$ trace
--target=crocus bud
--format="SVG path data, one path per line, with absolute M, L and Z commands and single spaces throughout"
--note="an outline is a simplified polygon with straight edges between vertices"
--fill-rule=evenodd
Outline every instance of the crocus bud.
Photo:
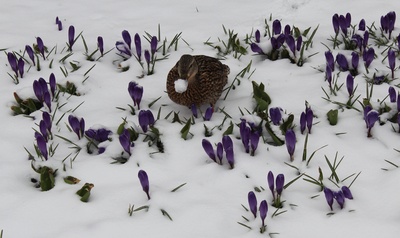
M 194 117 L 197 118 L 198 116 L 198 112 L 196 104 L 193 103 L 190 107 L 191 110 Z
M 390 86 L 388 90 L 389 94 L 390 102 L 392 103 L 396 102 L 397 94 L 395 89 L 393 88 L 395 87 Z
M 10 66 L 15 73 L 17 76 L 18 74 L 18 67 L 17 60 L 14 54 L 10 52 L 7 55 L 8 61 L 10 65 Z
M 311 130 L 313 122 L 313 112 L 311 108 L 307 108 L 309 109 L 306 109 L 306 124 L 308 129 L 308 133 L 311 133 Z
M 47 112 L 45 110 L 42 114 L 42 119 L 44 122 L 48 131 L 51 132 L 52 124 L 50 114 Z
M 148 129 L 148 127 L 153 125 L 154 123 L 154 117 L 151 111 L 149 110 L 141 110 L 139 113 L 138 118 L 140 127 L 141 127 L 144 133 L 146 133 Z
M 299 36 L 296 40 L 296 50 L 299 51 L 301 50 L 302 44 L 303 41 L 302 36 Z
M 350 13 L 346 13 L 345 20 L 346 18 L 346 25 L 348 29 L 351 25 L 351 14 Z
M 366 68 L 368 68 L 372 62 L 374 58 L 375 53 L 373 48 L 369 48 L 368 50 L 364 51 L 363 55 L 363 59 L 365 63 Z
M 124 129 L 124 130 L 119 137 L 119 139 L 120 143 L 124 150 L 125 151 L 130 155 L 131 155 L 131 149 L 130 134 L 128 129 Z
M 292 129 L 288 129 L 285 134 L 285 138 L 286 144 L 287 149 L 290 156 L 290 160 L 293 161 L 294 157 L 293 157 L 295 149 L 296 139 L 296 137 L 294 131 Z
M 274 125 L 279 125 L 282 119 L 281 109 L 278 107 L 273 107 L 275 108 L 270 108 L 269 111 L 269 115 L 271 120 Z
M 205 121 L 209 121 L 211 118 L 213 114 L 213 107 L 211 106 L 207 108 L 205 112 L 204 119 Z
M 56 88 L 56 79 L 54 73 L 51 73 L 49 77 L 49 81 L 50 89 L 52 96 L 54 99 Z
M 359 62 L 359 56 L 357 52 L 352 52 L 352 62 L 351 60 L 352 64 L 352 68 L 356 71 L 357 71 Z
M 349 69 L 348 62 L 346 58 L 343 54 L 339 53 L 338 53 L 336 57 L 336 62 L 338 63 L 339 67 L 340 70 L 343 71 L 347 71 Z
M 331 51 L 326 51 L 325 54 L 326 62 L 327 66 L 331 69 L 331 72 L 334 71 L 335 67 L 335 64 L 333 55 Z
M 29 57 L 33 63 L 34 67 L 35 65 L 35 59 L 33 50 L 31 46 L 27 45 L 26 45 L 25 49 Z
M 389 67 L 392 73 L 392 78 L 394 79 L 395 62 L 396 60 L 395 51 L 394 51 L 391 49 L 389 49 L 388 52 L 388 59 Z
M 348 74 L 346 81 L 346 85 L 349 96 L 352 96 L 354 92 L 353 93 L 354 87 L 354 79 L 352 75 L 350 74 Z
M 45 60 L 45 56 L 44 53 L 45 49 L 43 41 L 40 37 L 35 38 L 37 39 L 37 45 L 38 49 L 44 60 Z
M 141 51 L 142 53 L 141 45 L 141 41 L 140 37 L 138 33 L 136 33 L 134 37 L 135 46 L 137 55 L 139 61 L 141 61 Z
M 276 191 L 279 196 L 281 195 L 283 190 L 284 184 L 284 175 L 282 174 L 278 174 L 276 178 Z
M 20 58 L 18 61 L 18 71 L 21 78 L 23 78 L 24 70 L 24 66 L 25 62 L 24 62 L 23 58 Z
M 45 139 L 42 135 L 38 134 L 40 135 L 36 136 L 37 148 L 38 146 L 39 151 L 46 161 L 47 159 L 48 161 L 48 155 L 47 144 Z
M 264 53 L 260 47 L 255 43 L 252 43 L 251 45 L 251 49 L 254 53 L 263 54 L 264 54 Z
M 334 192 L 333 194 L 335 199 L 338 203 L 341 209 L 345 208 L 344 207 L 344 205 L 345 201 L 344 196 L 342 191 L 338 191 L 340 192 Z
M 124 41 L 127 45 L 130 51 L 131 47 L 131 38 L 130 34 L 127 30 L 123 30 L 122 32 L 122 36 Z
M 326 200 L 331 210 L 333 210 L 333 206 L 332 208 L 333 203 L 334 195 L 332 191 L 333 190 L 328 189 L 330 188 L 324 187 L 324 192 Z
M 146 194 L 148 199 L 150 200 L 149 189 L 149 182 L 147 173 L 143 170 L 140 170 L 138 173 L 138 177 L 143 190 Z
M 339 25 L 341 30 L 346 37 L 347 35 L 347 30 L 348 26 L 346 17 L 342 15 L 340 15 L 339 18 Z
M 148 65 L 149 65 L 151 60 L 150 56 L 150 52 L 147 50 L 145 50 L 144 53 L 144 57 L 147 64 Z
M 98 36 L 97 41 L 97 45 L 101 55 L 102 57 L 104 54 L 104 45 L 103 38 L 100 36 Z
M 267 180 L 269 188 L 273 196 L 274 201 L 275 199 L 275 191 L 274 193 L 275 189 L 274 184 L 275 184 L 274 175 L 272 171 L 269 171 L 269 172 L 267 176 Z
M 365 20 L 363 19 L 361 19 L 358 26 L 358 30 L 363 31 L 365 31 Z
M 220 163 L 222 163 L 223 155 L 223 146 L 221 142 L 220 141 L 217 145 L 216 153 Z
M 341 190 L 343 193 L 344 197 L 351 200 L 352 199 L 353 199 L 352 193 L 351 193 L 350 189 L 346 186 L 342 186 Z
M 260 43 L 260 35 L 261 35 L 259 30 L 257 29 L 255 32 L 255 39 L 256 43 Z
M 255 219 L 257 216 L 257 199 L 253 191 L 250 191 L 248 194 L 248 201 L 250 210 L 253 214 Z
M 371 130 L 375 123 L 375 122 L 379 120 L 379 113 L 377 111 L 373 110 L 372 110 L 368 112 L 366 116 L 366 122 L 368 130 L 368 134 L 367 135 L 368 137 L 372 137 Z
M 137 84 L 136 82 L 132 81 L 131 81 L 128 86 L 128 91 L 134 103 L 134 106 L 138 105 L 138 109 L 140 109 L 140 104 L 143 94 L 143 87 Z
M 274 35 L 282 34 L 281 33 L 281 22 L 278 20 L 274 20 L 273 23 L 272 28 Z
M 68 30 L 68 37 L 69 47 L 69 51 L 72 51 L 72 47 L 75 42 L 74 40 L 75 36 L 75 30 L 74 26 L 71 25 Z
M 288 24 L 287 24 L 284 29 L 284 35 L 290 35 L 291 33 L 291 26 Z
M 293 54 L 294 56 L 295 54 L 295 41 L 293 36 L 291 35 L 287 35 L 286 39 L 286 43 L 288 46 L 290 50 Z
M 152 56 L 154 56 L 155 52 L 156 54 L 157 48 L 158 41 L 156 36 L 153 36 L 151 39 L 150 45 L 151 51 Z
M 44 102 L 48 108 L 51 113 L 51 97 L 49 92 L 47 91 L 45 91 L 43 96 Z
M 222 144 L 225 151 L 227 160 L 231 168 L 234 168 L 234 159 L 233 144 L 232 140 L 228 135 L 224 135 L 222 139 Z
M 337 35 L 339 32 L 339 18 L 338 14 L 334 14 L 332 18 L 332 23 L 334 30 L 335 34 Z
M 251 150 L 251 154 L 253 157 L 258 146 L 260 136 L 259 136 L 258 132 L 254 132 L 250 134 L 250 140 Z
M 304 112 L 302 112 L 300 116 L 300 130 L 302 134 L 304 133 L 307 123 L 306 113 Z
M 202 142 L 203 149 L 204 149 L 207 154 L 212 160 L 216 162 L 216 158 L 212 144 L 207 139 L 203 139 Z
M 46 142 L 48 142 L 49 134 L 47 129 L 46 124 L 42 119 L 39 123 L 39 128 L 40 132 L 43 136 Z
M 264 201 L 261 201 L 259 208 L 260 213 L 260 217 L 262 221 L 262 227 L 266 226 L 265 225 L 265 219 L 267 215 L 268 209 L 268 205 L 266 201 L 267 200 L 262 200 Z

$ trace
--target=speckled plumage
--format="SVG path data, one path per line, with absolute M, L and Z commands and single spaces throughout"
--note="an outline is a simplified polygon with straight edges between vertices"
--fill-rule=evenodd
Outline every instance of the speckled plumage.
M 221 95 L 224 87 L 227 83 L 228 75 L 230 71 L 228 66 L 223 64 L 217 59 L 212 57 L 201 55 L 197 55 L 193 56 L 184 54 L 174 67 L 170 71 L 167 77 L 167 92 L 170 99 L 176 103 L 190 107 L 193 104 L 200 106 L 204 104 L 209 104 L 214 105 Z M 188 86 L 186 91 L 182 93 L 176 92 L 174 82 L 179 79 L 188 79 Z

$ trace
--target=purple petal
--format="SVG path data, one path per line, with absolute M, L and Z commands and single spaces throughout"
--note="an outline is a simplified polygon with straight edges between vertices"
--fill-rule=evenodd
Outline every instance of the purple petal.
M 335 199 L 338 203 L 341 208 L 342 209 L 343 209 L 345 201 L 344 196 L 342 191 L 337 192 L 333 193 Z
M 265 219 L 267 215 L 268 209 L 268 205 L 266 201 L 267 200 L 262 200 L 264 201 L 261 201 L 259 208 L 260 213 L 260 217 L 262 221 L 262 226 L 266 225 L 265 224 Z
M 138 33 L 136 33 L 134 38 L 135 46 L 137 55 L 139 62 L 141 59 L 141 51 L 142 53 L 141 45 L 141 41 L 140 37 Z
M 341 191 L 342 191 L 345 198 L 352 200 L 353 198 L 352 194 L 350 190 L 347 186 L 342 186 Z
M 29 57 L 33 63 L 34 66 L 35 64 L 35 59 L 33 50 L 31 46 L 27 45 L 26 45 L 25 49 Z
M 281 195 L 283 190 L 284 184 L 284 175 L 282 174 L 278 174 L 276 178 L 276 190 L 278 195 Z
M 349 68 L 347 59 L 343 54 L 339 53 L 338 53 L 336 57 L 336 61 L 338 64 L 341 71 L 347 71 Z
M 147 64 L 149 64 L 151 59 L 150 58 L 150 52 L 147 50 L 145 50 L 144 53 L 144 57 L 146 61 Z
M 268 176 L 267 174 L 267 179 L 268 185 L 273 196 L 275 196 L 274 191 L 275 190 L 274 185 L 275 184 L 274 175 L 272 171 L 269 171 Z
M 306 123 L 308 130 L 309 133 L 311 133 L 311 130 L 313 122 L 313 112 L 311 108 L 308 108 L 306 111 Z
M 365 31 L 366 27 L 365 29 L 365 20 L 363 19 L 361 19 L 358 26 L 358 30 L 363 31 Z
M 213 110 L 214 111 L 212 106 L 211 106 L 207 108 L 205 112 L 204 119 L 206 121 L 210 121 L 211 118 L 213 114 Z
M 18 71 L 20 75 L 21 78 L 23 78 L 24 70 L 24 65 L 25 63 L 23 59 L 21 57 L 18 61 Z
M 44 137 L 41 135 L 36 137 L 37 145 L 38 148 L 41 154 L 45 159 L 46 160 L 48 160 L 48 155 L 47 144 Z
M 293 155 L 295 150 L 296 138 L 294 131 L 292 129 L 288 129 L 285 135 L 285 139 L 288 152 L 291 157 L 291 161 L 293 157 Z
M 338 34 L 339 32 L 339 18 L 338 14 L 334 14 L 332 18 L 332 23 L 334 30 L 335 34 Z
M 333 190 L 328 189 L 330 188 L 324 187 L 324 192 L 326 200 L 331 210 L 333 210 L 333 206 L 332 208 L 333 203 L 334 195 L 332 191 Z
M 348 74 L 346 81 L 346 85 L 349 96 L 352 96 L 353 95 L 354 85 L 354 77 L 350 74 Z
M 302 134 L 304 133 L 307 123 L 306 117 L 306 113 L 304 112 L 302 112 L 300 118 L 300 130 Z
M 151 51 L 152 56 L 154 56 L 155 52 L 156 54 L 157 48 L 158 40 L 156 36 L 153 36 L 151 39 L 150 45 Z
M 263 54 L 264 54 L 264 53 L 260 47 L 255 43 L 252 43 L 251 45 L 251 49 L 254 53 Z
M 395 87 L 390 86 L 388 90 L 389 94 L 390 102 L 392 103 L 396 102 L 397 94 L 395 89 L 393 88 Z
M 72 47 L 75 42 L 74 40 L 75 36 L 75 29 L 73 25 L 71 25 L 68 30 L 68 38 L 69 46 L 69 50 L 72 51 Z
M 97 41 L 97 45 L 100 52 L 103 57 L 104 51 L 104 45 L 103 38 L 100 36 L 98 36 Z
M 53 99 L 55 97 L 56 83 L 56 79 L 54 74 L 52 72 L 49 77 L 49 81 L 50 89 Z
M 218 160 L 219 158 L 220 163 L 222 163 L 223 155 L 223 146 L 221 142 L 220 141 L 217 145 L 217 151 L 216 149 Z
M 202 142 L 202 146 L 205 151 L 210 158 L 214 161 L 216 162 L 216 159 L 214 149 L 212 145 L 207 139 L 203 139 Z
M 272 28 L 274 35 L 282 34 L 281 33 L 281 22 L 278 20 L 274 20 L 273 23 Z
M 138 177 L 141 184 L 143 190 L 146 194 L 148 198 L 149 199 L 150 199 L 149 192 L 149 182 L 147 173 L 144 170 L 140 170 L 138 173 Z
M 7 54 L 9 65 L 10 63 L 10 66 L 12 69 L 16 74 L 17 76 L 18 72 L 17 60 L 14 54 L 10 52 Z
M 260 43 L 260 37 L 261 35 L 259 30 L 257 29 L 255 32 L 255 39 L 256 43 Z
M 248 194 L 248 201 L 250 210 L 253 214 L 255 219 L 257 216 L 257 199 L 253 191 L 250 191 Z
M 131 48 L 131 38 L 130 34 L 127 30 L 123 30 L 122 32 L 122 36 L 124 41 L 127 45 L 130 50 Z

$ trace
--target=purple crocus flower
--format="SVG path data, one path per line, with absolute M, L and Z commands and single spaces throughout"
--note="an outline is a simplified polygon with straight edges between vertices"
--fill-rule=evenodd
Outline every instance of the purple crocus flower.
M 339 53 L 338 53 L 336 57 L 336 61 L 339 66 L 339 69 L 342 71 L 347 71 L 349 68 L 347 59 L 343 54 Z
M 293 161 L 294 159 L 293 155 L 294 155 L 295 148 L 296 142 L 296 137 L 294 131 L 292 129 L 288 129 L 285 134 L 285 138 L 286 144 L 287 149 L 290 156 L 290 160 Z
M 150 63 L 151 59 L 150 52 L 146 49 L 144 52 L 144 57 L 147 64 L 148 66 Z
M 17 76 L 18 74 L 18 67 L 17 60 L 14 54 L 10 52 L 7 55 L 8 61 L 10 65 L 10 66 L 15 73 Z
M 221 142 L 220 141 L 217 145 L 216 154 L 219 160 L 220 164 L 222 164 L 223 154 L 223 146 Z
M 275 108 L 270 108 L 269 111 L 269 115 L 271 120 L 274 125 L 279 125 L 282 119 L 281 108 L 277 107 L 273 107 Z
M 280 196 L 282 193 L 284 185 L 284 175 L 282 174 L 278 174 L 276 178 L 276 191 L 278 196 Z
M 291 34 L 291 26 L 288 24 L 287 24 L 284 29 L 284 35 L 288 35 Z
M 334 14 L 332 18 L 332 23 L 334 30 L 335 34 L 337 35 L 339 32 L 339 16 L 338 14 Z
M 103 38 L 100 36 L 98 36 L 97 41 L 97 45 L 101 55 L 102 57 L 104 54 L 104 45 Z
M 134 37 L 134 41 L 137 55 L 139 61 L 141 61 L 141 51 L 142 53 L 141 45 L 141 41 L 140 37 L 138 33 L 136 33 Z
M 365 67 L 368 68 L 372 62 L 374 58 L 375 53 L 373 48 L 369 48 L 368 50 L 364 51 L 363 55 L 363 59 L 365 63 Z
M 57 23 L 58 30 L 61 31 L 62 31 L 63 27 L 62 23 L 63 22 L 59 21 Z
M 255 219 L 257 216 L 257 199 L 253 191 L 250 191 L 248 194 L 248 201 L 250 210 L 254 216 Z
M 334 71 L 335 67 L 335 64 L 333 55 L 331 51 L 326 51 L 325 54 L 326 62 L 327 66 L 332 70 L 330 71 Z
M 371 130 L 375 123 L 376 122 L 379 120 L 379 113 L 377 111 L 373 110 L 372 110 L 368 112 L 366 116 L 366 122 L 368 130 L 367 136 L 370 137 L 372 137 Z
M 211 118 L 213 114 L 213 107 L 211 106 L 207 108 L 204 115 L 204 120 L 206 121 L 210 121 Z
M 146 194 L 148 199 L 150 200 L 149 189 L 149 182 L 147 173 L 143 170 L 140 170 L 138 173 L 138 177 L 141 184 L 143 190 Z
M 154 117 L 151 111 L 149 110 L 141 110 L 139 113 L 138 118 L 139 116 L 139 124 L 145 134 L 147 131 L 149 126 L 153 126 L 154 124 Z
M 313 124 L 313 112 L 311 108 L 307 108 L 306 111 L 306 124 L 308 129 L 308 133 L 312 134 L 311 133 L 311 129 Z
M 51 132 L 52 124 L 50 114 L 47 112 L 45 110 L 42 114 L 42 119 L 44 122 L 48 131 Z
M 55 22 L 56 24 L 60 21 L 58 16 L 56 16 Z
M 56 79 L 54 73 L 51 73 L 49 77 L 49 81 L 50 89 L 53 99 L 55 97 L 55 93 L 57 85 L 56 84 Z
M 129 154 L 130 157 L 131 153 L 131 148 L 130 133 L 128 129 L 124 129 L 122 133 L 120 134 L 119 139 L 120 143 L 124 150 L 125 151 Z
M 291 35 L 287 35 L 286 39 L 286 43 L 288 46 L 290 50 L 293 54 L 294 56 L 295 54 L 295 41 L 293 36 Z
M 24 66 L 25 62 L 24 62 L 23 58 L 21 58 L 19 59 L 17 65 L 18 63 L 18 71 L 21 78 L 23 78 L 24 70 Z
M 255 43 L 252 43 L 251 45 L 251 49 L 254 53 L 263 54 L 264 54 L 264 53 L 260 47 Z M 271 39 L 272 41 L 272 38 Z
M 352 194 L 350 190 L 347 186 L 342 186 L 341 190 L 345 198 L 352 200 L 353 198 Z
M 274 175 L 272 171 L 269 171 L 269 172 L 267 176 L 267 180 L 269 188 L 273 196 L 273 200 L 275 200 L 275 186 L 274 186 L 275 184 Z
M 350 97 L 353 95 L 354 91 L 354 77 L 350 74 L 348 74 L 346 81 L 346 85 L 348 93 Z
M 304 112 L 302 112 L 300 116 L 300 128 L 301 134 L 303 134 L 305 130 L 307 123 L 306 113 Z
M 363 31 L 365 31 L 366 27 L 365 29 L 366 24 L 364 19 L 361 19 L 358 26 L 358 30 Z
M 338 203 L 341 209 L 343 209 L 345 201 L 345 198 L 342 191 L 338 191 L 340 192 L 334 192 L 333 194 L 335 199 Z
M 276 20 L 273 21 L 272 29 L 275 36 L 276 35 L 281 34 L 281 23 L 280 21 L 276 19 Z
M 352 52 L 352 58 L 351 62 L 353 70 L 355 70 L 357 72 L 359 61 L 359 56 L 357 52 Z
M 134 103 L 134 106 L 138 105 L 138 109 L 140 109 L 140 104 L 143 94 L 143 87 L 137 84 L 136 82 L 132 81 L 131 81 L 128 86 L 128 91 Z
M 123 30 L 122 32 L 122 36 L 124 41 L 127 45 L 130 51 L 131 47 L 131 37 L 130 33 L 126 30 Z
M 73 25 L 71 25 L 68 30 L 68 37 L 69 47 L 69 51 L 72 51 L 72 47 L 75 42 L 75 29 Z
M 387 57 L 388 59 L 389 67 L 391 71 L 392 75 L 392 79 L 394 79 L 395 62 L 396 60 L 395 51 L 394 51 L 391 49 L 389 49 L 388 52 L 388 57 Z
M 339 25 L 342 32 L 346 37 L 347 35 L 347 30 L 348 26 L 346 17 L 342 15 L 340 15 L 339 18 Z
M 193 103 L 190 107 L 191 110 L 194 117 L 197 118 L 198 118 L 198 112 L 196 104 Z
M 216 158 L 213 146 L 212 145 L 207 139 L 203 139 L 202 142 L 202 146 L 205 151 L 210 158 L 215 162 L 216 162 Z
M 252 132 L 250 135 L 250 140 L 251 152 L 251 156 L 255 156 L 254 155 L 259 143 L 259 139 L 260 137 L 258 133 L 259 132 Z
M 332 191 L 333 190 L 328 189 L 330 188 L 324 187 L 324 192 L 326 200 L 332 212 L 333 208 L 332 206 L 333 204 L 334 195 Z
M 45 80 L 43 78 L 39 78 L 39 80 L 34 80 L 33 85 L 33 87 L 34 93 L 38 100 L 43 103 L 44 101 L 44 96 L 46 92 L 48 92 L 47 84 Z
M 233 143 L 231 138 L 227 135 L 224 135 L 222 139 L 222 144 L 225 151 L 227 160 L 229 164 L 232 169 L 234 168 L 234 158 Z
M 153 36 L 151 39 L 150 44 L 151 54 L 153 58 L 155 54 L 157 50 L 157 48 L 158 40 L 156 36 Z
M 85 135 L 90 138 L 94 140 L 99 143 L 109 140 L 109 135 L 113 133 L 111 131 L 104 128 L 99 128 L 101 129 L 89 129 L 85 131 Z
M 80 138 L 84 135 L 85 127 L 85 123 L 83 118 L 79 119 L 76 117 L 72 115 L 69 115 L 68 120 L 69 123 L 72 129 L 78 137 L 78 139 L 82 139 Z
M 49 134 L 47 128 L 46 122 L 43 121 L 45 120 L 41 120 L 39 123 L 39 128 L 40 132 L 43 136 L 43 138 L 44 138 L 46 142 L 48 142 Z
M 360 35 L 356 34 L 357 35 L 353 35 L 351 40 L 354 42 L 355 42 L 356 46 L 360 49 L 361 52 L 363 44 L 363 39 Z
M 390 86 L 388 90 L 390 101 L 392 103 L 396 102 L 397 94 L 395 89 L 393 88 L 395 87 Z
M 33 63 L 34 67 L 35 65 L 35 59 L 33 50 L 31 46 L 27 45 L 26 44 L 25 49 L 29 57 Z
M 263 202 L 262 200 L 259 207 L 261 222 L 262 220 L 262 227 L 265 227 L 265 219 L 267 215 L 268 209 L 268 205 L 266 201 L 267 200 L 263 200 Z
M 48 108 L 51 113 L 51 97 L 49 92 L 47 91 L 45 92 L 44 92 L 43 96 L 44 102 Z
M 364 51 L 368 45 L 369 37 L 369 32 L 367 31 L 364 32 L 363 41 L 363 43 Z
M 257 29 L 255 32 L 255 39 L 256 43 L 260 43 L 260 39 L 261 35 L 259 30 Z
M 350 13 L 346 13 L 345 19 L 346 21 L 347 27 L 348 29 L 351 25 L 351 14 Z
M 45 54 L 44 56 L 45 50 L 45 49 L 43 41 L 40 37 L 38 37 L 36 38 L 37 42 L 37 45 L 38 49 L 44 60 L 45 60 Z
M 372 110 L 372 107 L 370 105 L 366 105 L 364 108 L 363 115 L 363 119 L 365 120 L 367 127 L 368 127 L 366 119 L 367 118 L 367 114 Z
M 126 43 L 122 41 L 117 41 L 115 45 L 117 49 L 120 53 L 129 57 L 132 55 L 131 51 L 128 47 Z
M 39 150 L 39 151 L 46 161 L 47 159 L 48 161 L 48 155 L 47 144 L 45 139 L 41 134 L 37 133 L 38 134 L 40 135 L 35 135 L 36 137 L 37 146 Z

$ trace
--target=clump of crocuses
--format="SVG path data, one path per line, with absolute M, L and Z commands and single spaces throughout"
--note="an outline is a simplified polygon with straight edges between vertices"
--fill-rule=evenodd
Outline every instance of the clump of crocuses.
M 333 205 L 335 199 L 336 201 L 342 210 L 344 208 L 345 200 L 345 199 L 349 199 L 352 200 L 353 198 L 352 194 L 350 190 L 347 186 L 342 186 L 340 190 L 338 191 L 333 191 L 330 189 L 326 187 L 324 187 L 324 192 L 326 200 L 332 212 L 333 210 Z
M 311 131 L 313 123 L 314 114 L 312 109 L 310 108 L 312 107 L 307 106 L 304 112 L 301 113 L 300 118 L 300 130 L 302 134 L 303 134 L 306 128 L 307 128 L 309 134 L 311 134 Z
M 273 197 L 272 206 L 276 207 L 277 208 L 282 208 L 283 206 L 283 200 L 282 202 L 281 197 L 284 187 L 284 175 L 282 174 L 278 174 L 276 178 L 277 179 L 274 179 L 274 175 L 272 171 L 270 171 L 267 176 L 267 179 L 268 185 Z
M 260 203 L 259 207 L 258 208 L 257 199 L 253 191 L 250 191 L 248 194 L 248 202 L 250 210 L 254 217 L 255 218 L 257 217 L 257 213 L 259 210 L 260 217 L 262 224 L 260 228 L 260 232 L 263 233 L 267 230 L 266 229 L 265 220 L 267 215 L 268 209 L 268 204 L 266 200 L 262 200 Z
M 234 159 L 233 142 L 230 136 L 226 135 L 222 137 L 222 144 L 220 141 L 217 145 L 216 151 L 215 152 L 214 147 L 211 143 L 211 142 L 206 139 L 202 139 L 202 146 L 205 151 L 209 157 L 211 159 L 215 162 L 221 165 L 224 163 L 222 161 L 223 157 L 223 153 L 225 150 L 225 156 L 228 163 L 232 170 L 234 167 Z
M 249 126 L 247 124 L 246 120 L 243 120 L 243 118 L 240 124 L 240 134 L 242 143 L 244 146 L 246 153 L 250 153 L 251 156 L 254 156 L 259 142 L 260 136 L 258 131 L 253 129 Z
M 70 126 L 72 130 L 78 137 L 78 139 L 80 139 L 84 136 L 85 132 L 85 121 L 83 118 L 79 118 L 71 114 L 70 116 L 69 114 L 68 121 Z
M 135 107 L 136 105 L 139 110 L 140 108 L 140 103 L 142 99 L 143 93 L 143 87 L 136 83 L 137 82 L 131 81 L 128 86 L 128 90 L 129 94 L 133 101 Z
M 91 128 L 85 131 L 86 138 L 87 137 L 89 140 L 89 144 L 88 142 L 87 147 L 88 153 L 93 153 L 93 146 L 96 149 L 98 154 L 100 154 L 104 153 L 105 149 L 105 147 L 100 147 L 99 144 L 106 141 L 110 140 L 109 136 L 113 133 L 109 130 L 104 128 L 100 128 L 94 129 L 96 128 Z

